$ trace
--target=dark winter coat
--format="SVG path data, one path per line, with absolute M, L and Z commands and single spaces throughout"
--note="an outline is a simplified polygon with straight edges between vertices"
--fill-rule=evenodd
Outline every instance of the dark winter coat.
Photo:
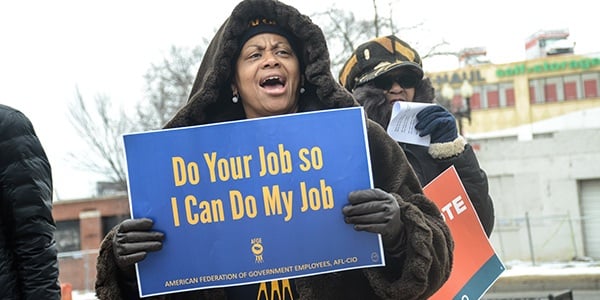
M 397 198 L 402 212 L 404 248 L 395 257 L 386 253 L 386 267 L 360 269 L 294 279 L 295 286 L 301 299 L 425 299 L 439 289 L 449 276 L 452 263 L 453 242 L 448 228 L 435 205 L 422 194 L 422 189 L 401 148 L 390 138 L 382 127 L 373 122 L 368 122 L 368 138 L 375 186 L 391 193 Z M 238 54 L 239 40 L 247 27 L 248 21 L 257 17 L 264 17 L 284 27 L 298 38 L 298 55 L 302 65 L 305 91 L 299 101 L 299 111 L 303 112 L 347 107 L 359 105 L 351 95 L 338 84 L 331 73 L 327 46 L 322 30 L 307 17 L 301 14 L 294 8 L 273 0 L 247 0 L 240 3 L 221 27 L 207 49 L 201 64 L 187 104 L 179 111 L 165 127 L 169 128 L 245 119 L 244 112 L 241 105 L 232 103 L 232 93 L 230 83 L 234 71 L 233 67 Z M 128 286 L 118 279 L 118 271 L 112 252 L 111 231 L 102 243 L 98 264 L 96 291 L 100 299 L 122 299 L 122 293 Z M 160 299 L 226 299 L 225 290 L 220 288 L 167 295 Z M 390 169 L 392 163 L 397 166 Z
M 24 114 L 10 107 L 0 104 L 0 299 L 29 299 L 33 300 L 44 299 L 60 299 L 60 287 L 58 283 L 58 272 L 57 250 L 54 238 L 55 224 L 51 213 L 52 207 L 52 181 L 50 164 L 30 121 Z
M 421 183 L 423 187 L 453 164 L 474 207 L 488 237 L 492 234 L 495 218 L 493 202 L 489 194 L 487 174 L 481 168 L 471 145 L 467 143 L 461 137 L 452 143 L 440 144 L 433 154 L 429 147 L 418 145 L 400 143 L 409 161 Z M 391 114 L 391 106 L 387 101 L 382 90 L 367 84 L 354 89 L 354 96 L 365 108 L 367 116 L 381 125 L 388 126 Z M 415 95 L 414 102 L 431 103 L 434 98 L 434 91 L 429 79 L 425 78 L 415 89 Z M 438 157 L 439 153 L 447 154 Z M 441 147 L 448 147 L 451 149 L 439 148 Z

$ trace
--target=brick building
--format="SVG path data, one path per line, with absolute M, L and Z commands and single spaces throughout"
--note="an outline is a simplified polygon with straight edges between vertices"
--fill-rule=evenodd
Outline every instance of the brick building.
M 101 240 L 108 231 L 122 220 L 129 217 L 129 203 L 126 195 L 108 197 L 54 202 L 53 213 L 57 227 L 56 236 L 59 252 L 59 279 L 61 283 L 70 283 L 74 290 L 93 290 L 96 273 L 96 261 Z

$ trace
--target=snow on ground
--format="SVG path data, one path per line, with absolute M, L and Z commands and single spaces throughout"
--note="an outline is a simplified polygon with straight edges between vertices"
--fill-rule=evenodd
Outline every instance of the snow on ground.
M 600 275 L 600 261 L 585 260 L 583 261 L 555 262 L 545 262 L 537 263 L 534 265 L 530 262 L 516 261 L 504 262 L 506 269 L 502 274 L 501 277 L 508 277 L 530 275 L 539 275 L 543 276 L 562 275 L 591 274 L 596 274 Z
M 72 291 L 72 300 L 95 300 L 99 299 L 95 296 L 95 292 L 83 291 Z

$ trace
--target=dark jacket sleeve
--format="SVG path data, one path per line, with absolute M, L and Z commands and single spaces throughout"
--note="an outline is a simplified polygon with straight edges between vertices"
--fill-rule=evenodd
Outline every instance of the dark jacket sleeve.
M 123 299 L 130 299 L 132 300 L 139 299 L 135 281 L 135 278 L 125 277 L 119 270 L 113 254 L 112 240 L 116 232 L 116 226 L 106 235 L 101 243 L 96 267 L 97 269 L 95 286 L 96 296 L 100 299 L 112 299 L 116 300 Z
M 56 244 L 54 239 L 55 225 L 52 213 L 52 185 L 51 168 L 46 155 L 29 119 L 19 111 L 5 111 L 0 116 L 0 186 L 3 214 L 8 219 L 3 221 L 6 232 L 14 241 L 12 249 L 13 257 L 15 266 L 22 295 L 22 299 L 60 299 L 60 287 L 58 281 L 58 265 Z
M 470 144 L 466 144 L 464 151 L 457 156 L 447 159 L 444 165 L 454 165 L 458 174 L 473 205 L 476 211 L 484 229 L 488 237 L 492 234 L 495 221 L 495 216 L 493 203 L 489 193 L 488 179 L 486 173 L 481 169 L 476 156 Z
M 398 200 L 402 215 L 402 219 L 404 228 L 402 236 L 405 245 L 400 251 L 400 255 L 386 255 L 386 267 L 365 269 L 365 274 L 369 279 L 374 289 L 382 299 L 425 299 L 432 295 L 447 281 L 452 267 L 454 243 L 449 230 L 437 206 L 423 194 L 420 184 L 408 162 L 404 153 L 398 144 L 388 136 L 387 132 L 376 123 L 369 121 L 368 130 L 369 145 L 375 186 L 393 194 Z

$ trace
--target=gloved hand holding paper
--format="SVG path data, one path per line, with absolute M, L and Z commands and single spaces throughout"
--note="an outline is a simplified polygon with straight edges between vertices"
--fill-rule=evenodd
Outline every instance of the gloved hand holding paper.
M 430 145 L 430 135 L 420 137 L 419 132 L 415 128 L 417 122 L 416 115 L 423 109 L 428 106 L 435 105 L 430 103 L 421 103 L 397 101 L 393 105 L 392 113 L 390 121 L 387 127 L 388 134 L 395 140 L 399 142 L 428 146 Z

